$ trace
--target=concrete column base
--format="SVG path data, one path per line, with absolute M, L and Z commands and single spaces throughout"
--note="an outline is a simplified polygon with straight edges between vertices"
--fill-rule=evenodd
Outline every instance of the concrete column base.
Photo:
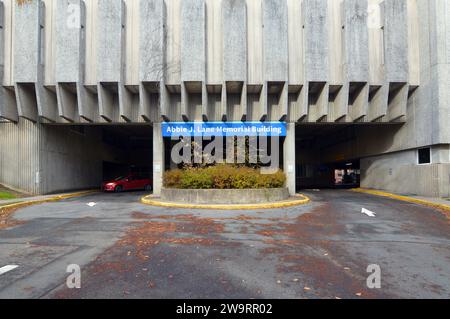
M 287 177 L 286 186 L 288 189 L 291 196 L 296 195 L 296 156 L 295 140 L 296 130 L 295 123 L 287 123 L 287 135 L 284 144 L 283 148 L 284 156 L 284 161 L 283 165 L 286 176 Z
M 163 137 L 162 136 L 161 123 L 154 123 L 153 126 L 153 194 L 160 196 L 163 183 L 163 175 L 165 168 L 165 158 L 164 151 L 165 153 Z

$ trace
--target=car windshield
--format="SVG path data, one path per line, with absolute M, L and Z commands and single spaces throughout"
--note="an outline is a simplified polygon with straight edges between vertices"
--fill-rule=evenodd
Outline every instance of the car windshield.
M 126 176 L 120 176 L 122 177 L 118 177 L 114 180 L 116 181 L 120 181 L 123 180 L 127 178 Z

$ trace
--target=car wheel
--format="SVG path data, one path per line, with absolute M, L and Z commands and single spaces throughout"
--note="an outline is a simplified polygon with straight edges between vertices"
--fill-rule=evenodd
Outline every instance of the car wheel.
M 118 193 L 122 192 L 123 188 L 122 186 L 118 186 L 115 188 L 115 192 Z
M 145 191 L 152 191 L 152 186 L 150 185 L 146 185 L 145 187 Z

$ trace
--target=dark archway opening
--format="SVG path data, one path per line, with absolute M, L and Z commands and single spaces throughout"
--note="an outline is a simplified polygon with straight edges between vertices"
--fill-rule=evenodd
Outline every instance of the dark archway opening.
M 360 162 L 357 154 L 355 145 L 356 141 L 356 126 L 343 124 L 299 124 L 296 130 L 296 186 L 297 190 L 307 189 L 336 188 L 348 188 L 359 187 L 360 179 Z

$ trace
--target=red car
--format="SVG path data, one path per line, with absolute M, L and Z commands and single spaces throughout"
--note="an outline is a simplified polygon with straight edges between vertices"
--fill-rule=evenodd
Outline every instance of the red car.
M 119 177 L 111 181 L 103 182 L 102 185 L 102 191 L 111 192 L 120 192 L 128 190 L 136 190 L 143 189 L 146 191 L 152 191 L 152 180 L 147 177 L 143 177 L 136 175 L 129 175 L 125 176 Z

